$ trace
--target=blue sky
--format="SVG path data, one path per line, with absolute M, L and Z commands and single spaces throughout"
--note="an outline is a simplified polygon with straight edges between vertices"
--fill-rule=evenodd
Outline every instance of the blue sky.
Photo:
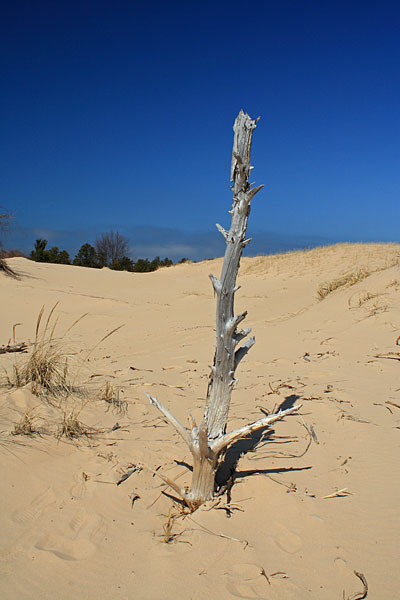
M 231 197 L 229 175 L 233 122 L 240 108 L 261 119 L 253 137 L 252 159 L 254 180 L 266 186 L 254 200 L 248 228 L 254 239 L 247 253 L 260 253 L 338 241 L 399 241 L 400 137 L 400 4 L 396 2 L 283 0 L 247 2 L 169 1 L 14 1 L 3 7 L 0 31 L 2 92 L 0 98 L 2 144 L 0 152 L 0 201 L 14 216 L 13 226 L 4 245 L 30 250 L 37 236 L 72 252 L 104 231 L 115 228 L 130 238 L 133 256 L 208 257 L 223 253 L 223 244 L 215 230 L 216 221 L 228 226 Z

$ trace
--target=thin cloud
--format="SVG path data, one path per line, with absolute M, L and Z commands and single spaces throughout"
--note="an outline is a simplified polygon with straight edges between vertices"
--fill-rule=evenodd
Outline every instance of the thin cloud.
M 113 227 L 129 238 L 130 244 L 131 256 L 135 258 L 147 258 L 151 259 L 156 256 L 167 257 L 174 261 L 186 258 L 193 260 L 200 260 L 222 256 L 225 250 L 225 242 L 219 232 L 193 232 L 176 229 L 148 226 L 135 226 L 130 228 L 122 227 Z M 55 245 L 62 249 L 66 249 L 73 258 L 83 243 L 94 243 L 97 236 L 111 227 L 104 227 L 100 229 L 88 228 L 73 231 L 34 227 L 32 228 L 14 226 L 9 232 L 4 241 L 6 248 L 17 248 L 28 254 L 33 248 L 36 238 L 42 238 L 48 240 L 48 247 Z M 268 254 L 332 243 L 350 240 L 330 239 L 317 236 L 302 234 L 283 234 L 265 231 L 249 232 L 253 240 L 245 250 L 246 255 Z

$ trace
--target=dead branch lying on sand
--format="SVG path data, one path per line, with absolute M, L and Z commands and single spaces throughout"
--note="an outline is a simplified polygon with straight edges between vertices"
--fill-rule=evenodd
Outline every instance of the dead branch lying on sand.
M 9 344 L 1 346 L 0 347 L 0 354 L 10 353 L 23 352 L 23 353 L 27 352 L 27 345 L 24 341 L 23 343 L 11 345 Z
M 398 404 L 389 400 L 388 400 L 384 402 L 386 403 L 384 404 L 390 404 L 392 406 L 396 407 L 400 409 L 400 404 Z M 388 408 L 387 406 L 386 408 Z
M 389 359 L 396 360 L 400 361 L 400 353 L 398 352 L 386 352 L 388 353 L 374 355 L 375 358 Z
M 361 573 L 354 570 L 354 574 L 360 579 L 363 585 L 363 591 L 359 592 L 347 597 L 347 600 L 363 600 L 367 597 L 368 591 L 368 584 L 364 574 Z M 343 590 L 343 600 L 346 600 L 345 596 L 345 592 Z
M 343 488 L 323 497 L 322 498 L 322 499 L 326 499 L 340 497 L 345 497 L 353 494 L 347 489 L 349 488 Z

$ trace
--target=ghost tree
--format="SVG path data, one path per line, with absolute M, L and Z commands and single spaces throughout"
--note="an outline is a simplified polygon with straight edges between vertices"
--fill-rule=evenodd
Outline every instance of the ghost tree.
M 186 428 L 155 398 L 148 395 L 149 400 L 166 418 L 179 434 L 187 445 L 193 457 L 193 470 L 190 488 L 183 488 L 158 472 L 157 474 L 182 498 L 190 509 L 194 510 L 204 502 L 212 498 L 215 490 L 215 475 L 221 459 L 229 445 L 255 431 L 265 427 L 297 411 L 300 406 L 295 406 L 268 416 L 231 432 L 227 433 L 227 426 L 231 395 L 237 381 L 235 373 L 240 362 L 254 344 L 256 338 L 250 337 L 240 347 L 239 344 L 251 333 L 250 329 L 239 330 L 238 326 L 245 319 L 247 312 L 235 315 L 234 308 L 234 298 L 237 290 L 236 281 L 243 248 L 251 241 L 245 237 L 251 201 L 264 185 L 254 187 L 248 182 L 251 169 L 250 162 L 250 153 L 253 131 L 258 120 L 251 119 L 249 115 L 241 110 L 234 123 L 234 137 L 231 168 L 231 178 L 233 193 L 233 200 L 231 224 L 229 231 L 216 224 L 226 242 L 226 249 L 220 278 L 210 275 L 216 298 L 216 345 L 213 365 L 210 374 L 203 420 L 198 428 L 192 417 L 190 430 Z

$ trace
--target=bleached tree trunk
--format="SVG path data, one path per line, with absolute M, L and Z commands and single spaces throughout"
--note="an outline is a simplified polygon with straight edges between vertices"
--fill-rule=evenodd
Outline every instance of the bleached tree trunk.
M 250 153 L 253 131 L 258 120 L 251 119 L 249 115 L 241 110 L 234 123 L 234 137 L 231 168 L 231 178 L 233 193 L 232 219 L 229 232 L 217 224 L 218 229 L 226 240 L 226 249 L 220 278 L 210 275 L 217 301 L 216 314 L 216 344 L 214 360 L 210 375 L 204 417 L 199 428 L 192 419 L 191 432 L 184 428 L 162 404 L 155 398 L 148 396 L 152 404 L 156 406 L 176 429 L 188 446 L 193 456 L 193 472 L 191 485 L 189 490 L 179 488 L 177 484 L 161 475 L 163 480 L 177 492 L 192 510 L 213 497 L 215 485 L 215 476 L 221 454 L 230 444 L 254 431 L 265 427 L 298 410 L 298 406 L 268 416 L 256 422 L 226 434 L 229 410 L 232 391 L 236 383 L 235 372 L 241 360 L 255 343 L 255 338 L 251 337 L 239 347 L 240 342 L 250 334 L 250 329 L 238 330 L 238 326 L 245 319 L 247 312 L 235 316 L 234 307 L 234 298 L 237 290 L 236 281 L 243 249 L 251 240 L 245 238 L 251 200 L 263 186 L 253 187 L 249 183 L 249 176 L 252 168 L 250 164 Z

